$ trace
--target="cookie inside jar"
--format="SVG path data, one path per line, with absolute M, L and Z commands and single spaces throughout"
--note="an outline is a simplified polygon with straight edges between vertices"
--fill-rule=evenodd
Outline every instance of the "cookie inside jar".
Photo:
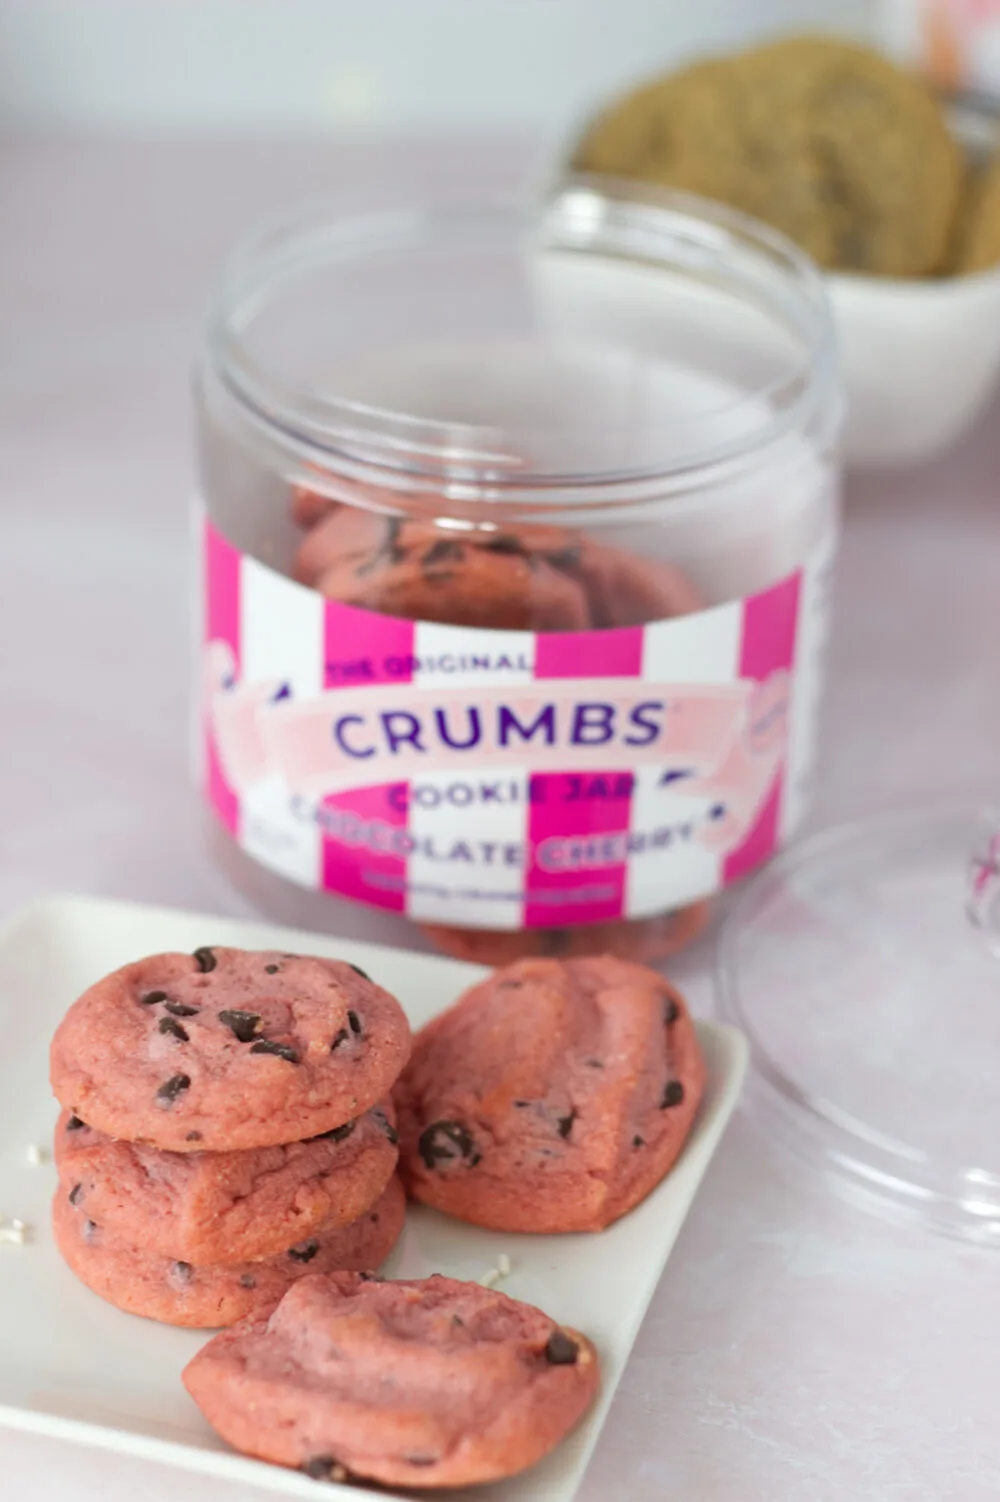
M 239 258 L 212 325 L 200 382 L 206 612 L 201 683 L 206 796 L 214 817 L 245 857 L 286 883 L 279 915 L 316 925 L 318 906 L 290 906 L 290 887 L 347 899 L 417 925 L 434 944 L 457 956 L 500 965 L 518 956 L 609 953 L 654 962 L 692 941 L 705 925 L 711 898 L 781 846 L 801 817 L 813 748 L 828 572 L 836 534 L 837 385 L 821 283 L 801 255 L 763 226 L 679 195 L 635 196 L 570 179 L 542 203 L 516 208 L 476 205 L 355 223 L 310 219 L 269 232 Z

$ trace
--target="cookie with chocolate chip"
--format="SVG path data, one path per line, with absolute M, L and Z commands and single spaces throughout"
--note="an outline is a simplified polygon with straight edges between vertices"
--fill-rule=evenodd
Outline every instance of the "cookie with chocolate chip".
M 518 523 L 504 526 L 494 522 L 448 526 L 425 520 L 389 515 L 382 511 L 331 503 L 315 522 L 303 522 L 307 533 L 296 555 L 294 573 L 299 582 L 315 585 L 321 576 L 335 566 L 347 563 L 356 565 L 363 575 L 414 556 L 431 567 L 448 562 L 457 563 L 469 549 L 495 558 L 516 557 L 562 569 L 575 562 L 582 535 L 575 530 L 547 524 Z M 392 492 L 368 495 L 368 500 L 381 499 L 383 506 L 393 503 Z M 304 515 L 300 502 L 293 502 L 293 514 Z
M 541 1459 L 573 1428 L 595 1398 L 599 1380 L 597 1354 L 584 1336 L 563 1328 L 539 1310 L 481 1286 L 437 1276 L 424 1280 L 373 1282 L 348 1272 L 300 1279 L 272 1312 L 264 1310 L 214 1338 L 186 1367 L 182 1381 L 211 1426 L 234 1448 L 324 1481 L 364 1480 L 404 1489 L 465 1486 L 518 1474 Z
M 683 572 L 665 561 L 646 558 L 587 536 L 574 529 L 530 523 L 449 529 L 342 506 L 329 511 L 309 530 L 295 558 L 295 577 L 328 597 L 390 615 L 468 626 L 545 631 L 601 629 L 673 618 L 703 608 L 699 592 Z
M 312 1140 L 235 1152 L 170 1152 L 103 1134 L 84 1124 L 70 1127 L 71 1119 L 64 1111 L 55 1132 L 55 1160 L 64 1191 L 75 1193 L 77 1207 L 121 1241 L 159 1255 L 203 1266 L 251 1261 L 276 1255 L 318 1231 L 353 1222 L 378 1199 L 395 1170 L 398 1154 L 393 1106 L 388 1098 L 372 1110 Z
M 160 954 L 129 964 L 93 985 L 69 1010 L 52 1041 L 49 1073 L 54 1094 L 67 1111 L 102 1133 L 182 1153 L 255 1149 L 312 1138 L 358 1118 L 386 1094 L 409 1054 L 410 1040 L 406 1017 L 395 998 L 349 963 L 336 960 L 205 946 L 191 954 Z
M 392 616 L 457 625 L 543 631 L 584 629 L 592 624 L 584 587 L 558 566 L 559 557 L 571 544 L 571 535 L 557 528 L 539 528 L 533 537 L 527 529 L 457 531 L 414 521 L 401 521 L 345 507 L 327 515 L 305 538 L 296 557 L 295 576 L 331 599 Z
M 415 1038 L 412 1057 L 396 1088 L 401 1172 L 410 1196 L 460 1219 L 498 1231 L 547 1233 L 601 1229 L 639 1203 L 664 1177 L 682 1150 L 704 1090 L 705 1069 L 696 1033 L 682 996 L 655 971 L 607 956 L 566 960 L 521 960 L 497 972 L 428 1024 Z
M 135 1244 L 90 1217 L 87 1206 L 61 1188 L 53 1200 L 52 1221 L 56 1245 L 69 1268 L 92 1291 L 121 1310 L 172 1325 L 212 1329 L 233 1324 L 262 1307 L 272 1308 L 294 1282 L 312 1274 L 346 1269 L 372 1272 L 382 1264 L 399 1238 L 405 1219 L 405 1196 L 398 1179 L 391 1178 L 378 1199 L 361 1216 L 346 1225 L 336 1222 L 320 1225 L 306 1238 L 270 1258 L 227 1265 L 203 1266 L 163 1256 L 141 1241 Z
M 589 127 L 574 151 L 573 165 L 580 170 L 688 190 L 724 202 L 782 230 L 824 267 L 894 276 L 928 276 L 943 270 L 948 258 L 965 175 L 962 152 L 949 131 L 942 108 L 928 87 L 874 51 L 833 37 L 809 36 L 773 42 L 736 57 L 706 61 L 646 85 L 608 107 Z

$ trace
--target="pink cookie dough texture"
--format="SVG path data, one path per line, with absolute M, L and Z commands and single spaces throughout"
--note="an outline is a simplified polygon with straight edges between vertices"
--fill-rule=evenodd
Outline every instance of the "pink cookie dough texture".
M 396 1087 L 401 1171 L 410 1196 L 462 1220 L 501 1231 L 548 1233 L 600 1230 L 632 1208 L 654 1189 L 676 1161 L 690 1132 L 704 1090 L 705 1068 L 695 1029 L 681 994 L 658 973 L 633 963 L 606 956 L 571 960 L 520 960 L 473 987 L 450 1009 L 433 1019 L 416 1037 L 411 1061 Z
M 62 1186 L 89 1218 L 120 1239 L 153 1253 L 201 1265 L 235 1263 L 273 1256 L 292 1246 L 324 1224 L 327 1228 L 355 1221 L 380 1195 L 394 1172 L 398 1156 L 392 1104 L 388 1101 L 325 1135 L 308 1141 L 230 1153 L 173 1153 L 101 1134 L 64 1111 L 55 1133 L 55 1158 Z
M 123 1311 L 168 1324 L 212 1329 L 235 1323 L 261 1307 L 272 1307 L 295 1281 L 310 1274 L 345 1269 L 373 1271 L 385 1260 L 401 1233 L 405 1217 L 405 1195 L 398 1180 L 393 1177 L 378 1200 L 353 1223 L 324 1225 L 297 1245 L 272 1258 L 230 1265 L 204 1267 L 165 1257 L 143 1245 L 133 1245 L 90 1219 L 62 1188 L 53 1201 L 53 1230 L 57 1246 L 68 1267 L 90 1290 Z
M 263 1311 L 215 1338 L 188 1364 L 182 1380 L 210 1424 L 237 1450 L 304 1471 L 318 1480 L 362 1479 L 408 1489 L 459 1486 L 513 1475 L 536 1463 L 568 1433 L 587 1410 L 598 1388 L 598 1362 L 592 1346 L 576 1332 L 564 1330 L 540 1310 L 479 1286 L 438 1276 L 422 1281 L 372 1282 L 346 1272 L 300 1279 L 272 1312 Z

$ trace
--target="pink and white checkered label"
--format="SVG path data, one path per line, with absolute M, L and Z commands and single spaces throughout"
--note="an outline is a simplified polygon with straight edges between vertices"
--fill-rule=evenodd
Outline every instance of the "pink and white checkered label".
M 426 921 L 495 929 L 587 923 L 659 913 L 708 895 L 747 873 L 776 850 L 799 818 L 813 747 L 829 552 L 759 594 L 682 618 L 634 628 L 550 634 L 467 628 L 396 619 L 332 602 L 235 549 L 207 520 L 204 533 L 204 731 L 206 796 L 221 822 L 253 858 L 292 881 Z

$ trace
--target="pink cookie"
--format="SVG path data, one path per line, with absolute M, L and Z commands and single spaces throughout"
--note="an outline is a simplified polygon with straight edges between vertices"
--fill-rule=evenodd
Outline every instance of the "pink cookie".
M 547 1233 L 599 1230 L 638 1204 L 662 1179 L 681 1152 L 703 1096 L 705 1069 L 696 1033 L 682 996 L 660 974 L 633 963 L 607 956 L 567 960 L 520 960 L 473 987 L 450 1009 L 436 1017 L 416 1036 L 412 1059 L 395 1090 L 401 1151 L 400 1170 L 411 1196 L 457 1218 L 501 1231 Z
M 356 967 L 342 961 L 205 946 L 191 955 L 162 953 L 126 966 L 93 985 L 70 1009 L 56 1033 L 51 1048 L 51 1084 L 62 1106 L 100 1132 L 181 1152 L 242 1150 L 293 1142 L 320 1135 L 358 1117 L 386 1094 L 410 1053 L 409 1026 L 397 1001 Z
M 212 1340 L 186 1368 L 182 1380 L 211 1425 L 235 1448 L 327 1480 L 363 1479 L 404 1487 L 458 1486 L 510 1476 L 536 1463 L 572 1429 L 594 1398 L 599 1380 L 596 1352 L 581 1335 L 562 1329 L 539 1310 L 482 1287 L 437 1276 L 422 1281 L 370 1282 L 348 1272 L 300 1279 L 272 1312 L 263 1311 Z
M 63 1191 L 73 1194 L 75 1205 L 117 1238 L 152 1253 L 204 1266 L 256 1260 L 281 1253 L 318 1229 L 352 1223 L 377 1200 L 393 1173 L 398 1158 L 393 1108 L 390 1101 L 314 1140 L 231 1153 L 173 1153 L 103 1135 L 64 1111 L 55 1133 L 55 1156 Z
M 405 1217 L 405 1196 L 399 1181 L 392 1178 L 380 1198 L 359 1219 L 348 1225 L 322 1226 L 309 1238 L 273 1258 L 225 1266 L 202 1267 L 164 1257 L 142 1245 L 136 1247 L 97 1224 L 61 1190 L 53 1201 L 53 1229 L 57 1247 L 70 1269 L 92 1291 L 124 1311 L 169 1324 L 212 1329 L 235 1323 L 259 1308 L 272 1308 L 294 1282 L 312 1273 L 348 1269 L 371 1272 L 385 1260 L 400 1235 Z

